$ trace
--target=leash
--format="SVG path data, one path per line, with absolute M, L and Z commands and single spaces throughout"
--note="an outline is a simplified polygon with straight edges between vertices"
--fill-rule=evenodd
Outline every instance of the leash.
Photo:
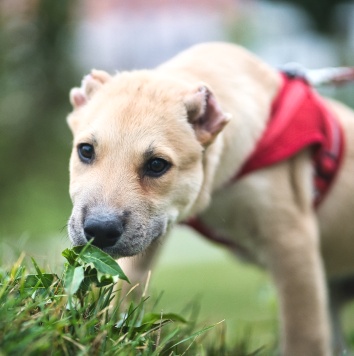
M 334 85 L 338 86 L 348 84 L 346 83 L 354 82 L 354 67 L 332 67 L 317 69 L 309 69 L 297 63 L 289 63 L 281 67 L 281 71 L 285 73 L 290 77 L 299 77 L 303 79 L 311 86 L 315 87 L 325 85 Z

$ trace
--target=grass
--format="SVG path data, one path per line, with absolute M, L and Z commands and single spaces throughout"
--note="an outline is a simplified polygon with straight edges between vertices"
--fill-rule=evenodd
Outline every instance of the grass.
M 0 354 L 21 355 L 172 355 L 259 355 L 261 350 L 250 350 L 248 339 L 244 337 L 231 345 L 225 343 L 225 328 L 222 321 L 211 323 L 197 323 L 197 308 L 195 303 L 185 306 L 182 314 L 162 311 L 157 302 L 143 296 L 138 303 L 129 303 L 123 298 L 117 298 L 114 283 L 118 278 L 127 279 L 118 264 L 106 254 L 91 245 L 80 248 L 65 249 L 63 256 L 67 259 L 64 270 L 60 275 L 41 269 L 32 258 L 33 273 L 29 273 L 24 260 L 24 254 L 8 269 L 0 269 Z M 214 333 L 214 338 L 206 338 L 206 334 Z
M 266 274 L 258 269 L 240 262 L 224 250 L 196 236 L 185 229 L 180 228 L 172 234 L 171 239 L 166 242 L 160 259 L 153 273 L 150 290 L 153 296 L 163 293 L 159 306 L 162 310 L 167 310 L 172 306 L 173 310 L 182 311 L 186 304 L 197 301 L 200 306 L 199 318 L 211 323 L 216 321 L 225 319 L 226 337 L 226 345 L 232 345 L 238 340 L 248 338 L 249 351 L 266 346 L 271 350 L 276 342 L 277 326 L 275 293 Z
M 125 349 L 119 349 L 118 344 L 114 344 L 116 333 L 112 333 L 112 340 L 96 349 L 91 344 L 97 345 L 99 340 L 106 340 L 110 334 L 112 326 L 120 323 L 127 311 L 122 303 L 110 310 L 111 317 L 107 319 L 99 308 L 86 319 L 79 318 L 80 327 L 76 330 L 78 334 L 62 334 L 63 330 L 72 330 L 72 315 L 66 311 L 67 296 L 64 292 L 60 303 L 47 305 L 46 324 L 42 320 L 43 329 L 33 329 L 29 335 L 20 334 L 21 328 L 32 328 L 35 323 L 31 320 L 33 315 L 20 327 L 21 314 L 12 314 L 13 319 L 0 318 L 5 321 L 0 325 L 17 326 L 13 335 L 34 345 L 49 344 L 56 349 L 69 343 L 67 355 L 78 354 L 131 354 L 152 355 L 156 354 L 215 355 L 251 355 L 258 350 L 257 355 L 273 355 L 277 338 L 276 300 L 274 291 L 266 275 L 257 269 L 240 263 L 223 250 L 210 244 L 181 228 L 177 230 L 165 244 L 163 252 L 153 272 L 149 289 L 151 297 L 134 307 L 135 322 L 129 323 L 129 327 L 139 327 L 135 321 L 144 319 L 144 315 L 153 315 L 156 329 L 145 335 L 143 341 L 135 332 L 130 332 L 136 342 L 126 337 Z M 60 251 L 68 245 L 64 235 L 45 242 L 32 239 L 23 245 L 23 240 L 15 249 L 12 242 L 1 249 L 3 261 L 7 258 L 7 266 L 23 250 L 28 250 L 45 268 L 48 273 L 57 273 L 61 278 L 63 260 L 60 256 Z M 354 345 L 354 309 L 353 304 L 344 311 L 344 324 L 349 342 Z M 91 294 L 86 300 L 87 305 L 105 305 L 94 301 L 95 296 Z M 176 321 L 166 318 L 159 330 L 161 315 L 176 317 Z M 187 339 L 168 354 L 167 347 Z M 106 298 L 110 291 L 101 290 L 101 298 Z M 35 342 L 30 338 L 37 333 L 42 337 Z M 14 310 L 24 306 L 20 303 L 6 310 Z M 77 344 L 76 349 L 67 338 L 72 338 Z M 23 349 L 19 349 L 11 354 L 23 354 Z M 80 309 L 78 314 L 85 315 L 87 309 Z M 40 320 L 40 314 L 35 313 L 34 319 Z M 0 314 L 4 313 L 4 306 L 0 305 Z M 50 354 L 66 354 L 61 350 Z M 177 320 L 179 318 L 186 319 L 187 324 Z M 35 354 L 48 354 L 48 351 L 39 352 Z M 0 353 L 9 354 L 0 348 Z M 23 260 L 19 266 L 27 265 Z M 18 347 L 20 342 L 13 342 Z M 157 345 L 162 345 L 157 351 Z M 65 328 L 62 323 L 67 323 Z
M 205 354 L 202 344 L 195 342 L 201 335 L 214 326 L 209 326 L 195 329 L 195 322 L 188 322 L 178 314 L 146 312 L 144 297 L 136 304 L 131 303 L 123 307 L 123 299 L 116 298 L 114 288 L 115 277 L 126 279 L 116 262 L 96 248 L 89 246 L 82 249 L 68 249 L 64 251 L 68 262 L 62 275 L 60 276 L 42 271 L 33 259 L 35 274 L 28 274 L 24 266 L 22 256 L 8 271 L 0 270 L 0 354 L 22 355 L 156 355 Z
M 251 349 L 274 344 L 276 339 L 277 329 L 274 294 L 264 277 L 251 269 L 245 269 L 241 266 L 233 266 L 232 270 L 229 263 L 215 263 L 181 267 L 176 271 L 172 266 L 157 270 L 152 282 L 152 291 L 156 296 L 159 291 L 164 291 L 159 305 L 163 311 L 173 306 L 173 310 L 182 310 L 187 302 L 197 301 L 200 306 L 200 319 L 210 322 L 226 319 L 227 330 L 226 341 L 230 346 L 236 339 L 242 339 L 246 334 L 249 338 L 249 345 Z

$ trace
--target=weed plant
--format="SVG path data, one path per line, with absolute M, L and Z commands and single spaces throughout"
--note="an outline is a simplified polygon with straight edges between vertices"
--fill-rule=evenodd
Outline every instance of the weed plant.
M 192 322 L 177 314 L 147 312 L 146 302 L 148 298 L 142 297 L 138 303 L 124 303 L 124 298 L 118 298 L 116 283 L 120 280 L 129 281 L 115 260 L 95 247 L 90 245 L 83 247 L 77 247 L 63 251 L 63 256 L 68 260 L 61 276 L 44 272 L 33 259 L 35 274 L 28 274 L 23 264 L 23 256 L 8 270 L 0 270 L 0 355 L 213 355 L 247 355 L 247 346 L 241 342 L 232 351 L 226 349 L 223 334 L 212 344 L 203 344 L 205 332 L 215 327 L 217 324 L 199 328 Z M 192 312 L 191 318 L 196 319 Z M 258 354 L 258 350 L 252 354 Z

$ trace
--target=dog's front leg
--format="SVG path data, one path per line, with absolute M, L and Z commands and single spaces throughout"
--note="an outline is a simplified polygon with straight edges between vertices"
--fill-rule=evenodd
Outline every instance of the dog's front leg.
M 265 249 L 267 257 L 267 263 L 277 288 L 280 306 L 281 342 L 281 354 L 288 356 L 323 356 L 331 354 L 331 342 L 327 301 L 326 285 L 319 246 L 317 226 L 314 216 L 297 216 L 295 220 L 288 216 L 282 221 L 289 220 L 282 226 L 275 224 L 277 231 L 273 231 Z
M 149 281 L 148 280 L 148 275 L 156 260 L 156 256 L 160 250 L 162 245 L 159 241 L 155 241 L 146 251 L 136 256 L 129 257 L 120 259 L 119 264 L 129 279 L 131 284 L 129 284 L 123 281 L 120 286 L 121 290 L 121 296 L 128 299 L 127 301 L 132 300 L 139 300 L 143 295 L 144 290 L 147 289 Z

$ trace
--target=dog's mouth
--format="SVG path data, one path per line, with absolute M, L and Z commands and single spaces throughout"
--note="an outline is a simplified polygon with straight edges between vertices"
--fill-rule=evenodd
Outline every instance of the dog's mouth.
M 116 258 L 136 255 L 146 250 L 153 242 L 166 233 L 167 227 L 167 220 L 165 216 L 151 217 L 146 220 L 142 219 L 138 214 L 134 215 L 129 212 L 124 212 L 120 214 L 109 212 L 98 212 L 93 209 L 89 214 L 87 214 L 80 219 L 74 212 L 69 220 L 68 231 L 71 242 L 75 245 L 83 245 L 92 240 L 93 245 L 98 247 L 113 257 Z

